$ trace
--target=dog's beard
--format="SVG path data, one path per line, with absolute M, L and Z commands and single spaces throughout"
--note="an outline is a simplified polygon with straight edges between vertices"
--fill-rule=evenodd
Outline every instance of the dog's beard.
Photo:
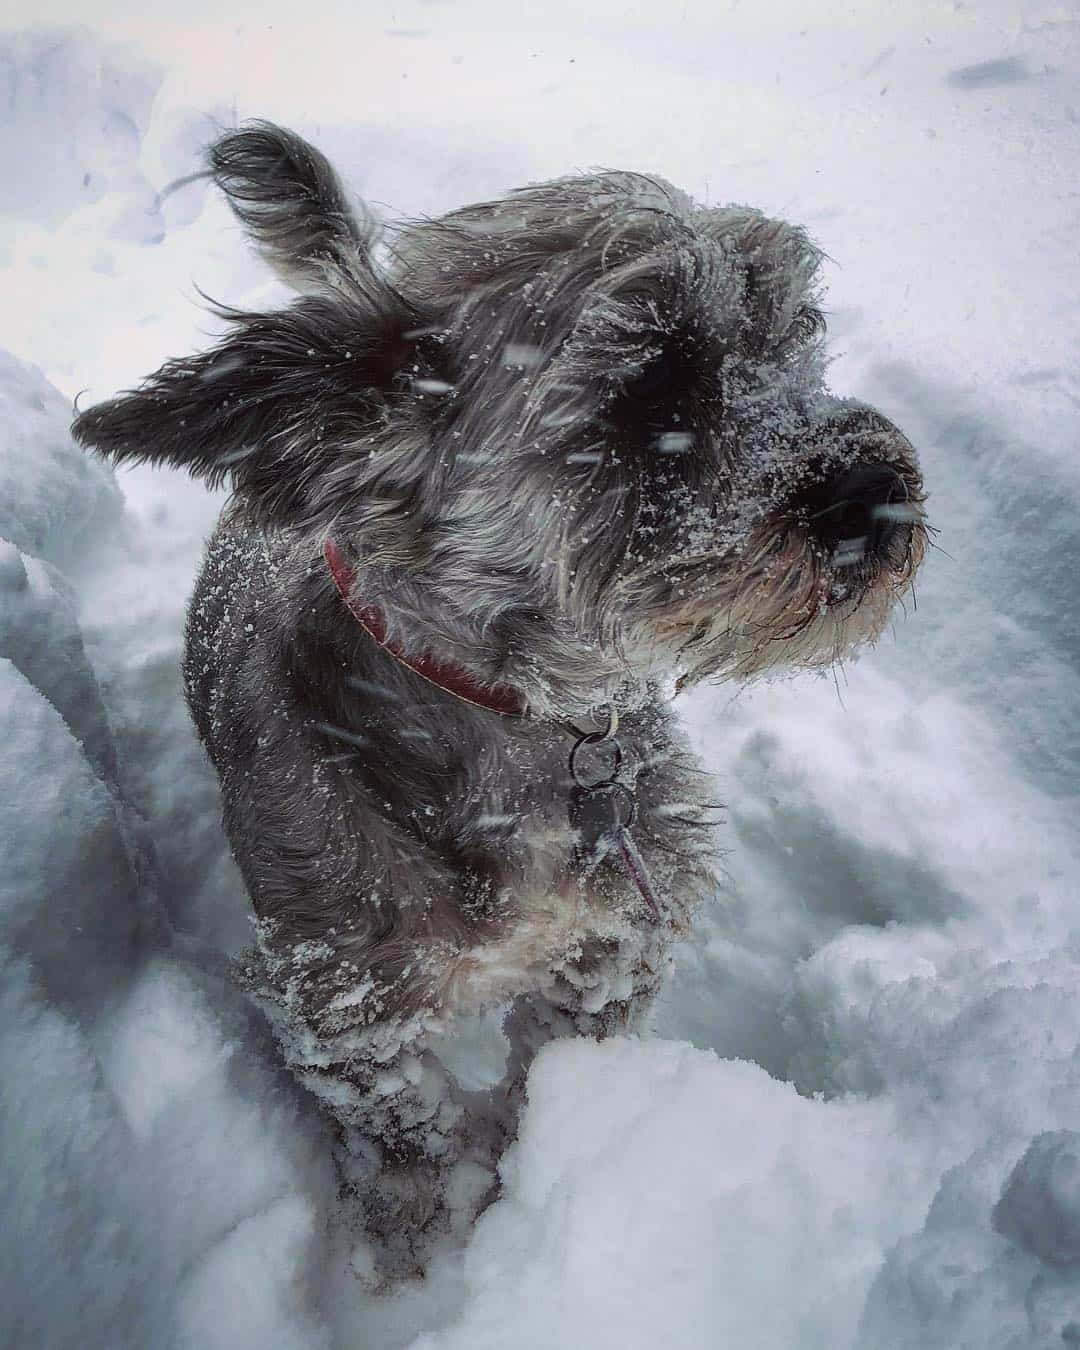
M 883 556 L 869 560 L 853 548 L 824 555 L 798 523 L 778 521 L 756 528 L 745 545 L 733 553 L 722 547 L 670 556 L 620 583 L 628 596 L 623 642 L 625 650 L 655 666 L 667 665 L 678 669 L 683 686 L 710 678 L 745 679 L 771 672 L 832 665 L 880 636 L 894 607 L 910 589 L 926 548 L 927 534 L 919 506 L 912 507 L 903 529 Z

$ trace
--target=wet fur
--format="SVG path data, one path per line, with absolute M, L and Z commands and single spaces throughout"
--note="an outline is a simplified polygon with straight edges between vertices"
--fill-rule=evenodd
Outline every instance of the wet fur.
M 815 278 L 819 256 L 802 231 L 746 208 L 700 209 L 665 182 L 627 173 L 563 179 L 393 232 L 380 268 L 370 221 L 354 212 L 324 157 L 289 131 L 259 123 L 223 137 L 209 152 L 209 166 L 261 253 L 303 295 L 287 309 L 259 314 L 221 310 L 229 331 L 212 351 L 166 364 L 140 388 L 82 413 L 75 436 L 116 461 L 170 462 L 234 491 L 213 541 L 190 607 L 184 671 L 193 719 L 221 778 L 226 828 L 260 922 L 245 978 L 273 1018 L 287 1060 L 338 1120 L 350 1175 L 390 1275 L 417 1268 L 429 1238 L 450 1223 L 445 1189 L 471 1160 L 485 1177 L 508 1139 L 531 1055 L 552 1034 L 604 1035 L 638 1025 L 663 972 L 667 947 L 711 889 L 710 791 L 666 705 L 662 682 L 827 662 L 878 634 L 893 601 L 909 584 L 925 548 L 921 481 L 911 445 L 882 415 L 825 390 Z M 625 771 L 640 803 L 635 836 L 670 906 L 660 927 L 614 863 L 582 880 L 567 819 L 569 741 L 559 719 L 584 717 L 612 700 L 621 707 Z M 851 599 L 826 605 L 839 565 L 815 546 L 806 495 L 852 464 L 887 464 L 903 484 L 909 515 L 892 552 L 844 566 Z M 361 604 L 380 603 L 394 635 L 414 656 L 430 652 L 523 692 L 531 715 L 518 721 L 472 707 L 427 683 L 378 648 L 347 612 L 322 558 L 327 536 L 349 552 Z M 482 1101 L 460 1092 L 427 1048 L 427 1038 L 461 1011 L 511 1002 L 507 1080 Z M 471 1210 L 492 1194 L 478 1183 Z

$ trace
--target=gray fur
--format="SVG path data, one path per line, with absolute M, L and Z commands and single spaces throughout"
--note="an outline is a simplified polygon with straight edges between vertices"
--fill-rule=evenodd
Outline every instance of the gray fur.
M 216 484 L 230 478 L 235 495 L 210 548 L 189 612 L 185 672 L 192 715 L 222 782 L 225 823 L 260 923 L 246 978 L 273 1018 L 287 1059 L 336 1116 L 386 1271 L 409 1271 L 448 1218 L 440 1197 L 463 1159 L 490 1169 L 509 1133 L 530 1057 L 548 1036 L 574 1031 L 597 1036 L 638 1025 L 663 970 L 667 946 L 711 888 L 710 791 L 665 703 L 664 682 L 829 662 L 879 632 L 893 600 L 908 587 L 925 548 L 921 481 L 912 446 L 882 415 L 825 390 L 815 279 L 819 256 L 802 231 L 742 206 L 703 210 L 662 181 L 624 172 L 562 179 L 395 231 L 386 273 L 372 263 L 370 225 L 356 221 L 326 160 L 291 133 L 260 123 L 211 147 L 210 166 L 260 250 L 303 295 L 288 309 L 266 314 L 223 312 L 231 330 L 212 351 L 164 366 L 139 389 L 81 414 L 73 428 L 79 440 L 115 459 L 179 463 Z M 559 719 L 586 717 L 611 701 L 620 706 L 624 774 L 638 797 L 637 842 L 670 906 L 660 927 L 615 862 L 582 879 L 567 818 L 569 741 Z M 514 685 L 527 698 L 529 718 L 503 719 L 431 686 L 380 649 L 346 610 L 322 558 L 328 536 L 353 560 L 357 602 L 378 604 L 407 652 L 457 662 L 480 680 Z M 483 1103 L 466 1099 L 425 1046 L 458 1010 L 513 1001 L 508 1080 Z M 873 547 L 834 522 L 862 505 L 837 499 L 836 484 L 867 481 L 868 471 L 885 477 Z

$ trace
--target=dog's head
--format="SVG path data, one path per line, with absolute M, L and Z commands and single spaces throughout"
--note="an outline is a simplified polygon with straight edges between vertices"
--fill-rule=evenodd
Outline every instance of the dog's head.
M 210 169 L 262 253 L 302 297 L 276 313 L 226 313 L 231 331 L 213 350 L 163 367 L 138 390 L 87 411 L 74 423 L 77 438 L 113 457 L 179 464 L 217 484 L 231 478 L 238 506 L 258 526 L 297 532 L 317 550 L 329 534 L 351 549 L 359 565 L 427 588 L 433 609 L 486 633 L 501 624 L 518 647 L 595 649 L 603 669 L 680 668 L 689 679 L 829 662 L 879 633 L 893 601 L 909 586 L 926 547 L 922 483 L 912 445 L 883 415 L 827 392 L 815 282 L 820 256 L 802 231 L 745 207 L 700 208 L 664 182 L 625 172 L 565 178 L 394 231 L 379 265 L 370 222 L 354 213 L 324 157 L 289 132 L 258 124 L 225 136 L 210 149 Z

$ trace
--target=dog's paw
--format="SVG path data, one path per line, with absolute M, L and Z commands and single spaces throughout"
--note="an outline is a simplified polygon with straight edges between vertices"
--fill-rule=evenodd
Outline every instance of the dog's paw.
M 438 1247 L 463 1245 L 477 1217 L 497 1198 L 499 1186 L 496 1157 L 490 1132 L 482 1128 L 472 1140 L 464 1130 L 439 1157 L 397 1149 L 392 1152 L 384 1146 L 347 1129 L 340 1133 L 338 1149 L 339 1197 L 346 1211 L 353 1211 L 355 1226 L 364 1232 L 351 1263 L 355 1274 L 374 1289 L 385 1289 L 393 1285 L 422 1277 Z
M 660 984 L 665 962 L 664 953 L 659 950 L 646 953 L 621 945 L 596 942 L 586 951 L 551 972 L 550 982 L 544 993 L 553 1008 L 571 1021 L 576 1034 L 594 1037 L 621 1034 L 632 1029 L 639 1015 L 648 1005 Z

